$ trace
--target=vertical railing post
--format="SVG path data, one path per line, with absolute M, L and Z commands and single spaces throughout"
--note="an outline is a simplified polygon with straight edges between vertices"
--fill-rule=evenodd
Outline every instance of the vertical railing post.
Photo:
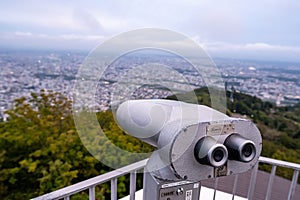
M 117 178 L 112 178 L 111 181 L 111 200 L 117 200 Z
M 89 188 L 89 200 L 95 200 L 95 186 L 93 186 Z
M 251 174 L 251 178 L 248 192 L 248 199 L 251 200 L 253 199 L 253 196 L 256 183 L 257 172 L 258 170 L 258 164 L 260 163 L 257 163 L 254 167 Z
M 136 184 L 136 171 L 132 171 L 131 173 L 130 171 L 130 200 L 135 200 Z
M 216 178 L 214 184 L 214 193 L 213 200 L 215 200 L 216 196 L 216 193 L 218 185 L 218 178 Z
M 291 183 L 289 192 L 288 196 L 288 200 L 292 200 L 293 195 L 297 182 L 299 174 L 299 171 L 298 170 L 294 170 L 292 181 Z
M 273 182 L 275 175 L 277 166 L 275 165 L 272 166 L 271 174 L 269 180 L 267 192 L 265 200 L 270 200 L 271 196 L 272 186 L 273 186 Z
M 234 182 L 232 194 L 232 200 L 234 200 L 236 192 L 237 187 L 238 175 L 237 173 L 234 178 Z

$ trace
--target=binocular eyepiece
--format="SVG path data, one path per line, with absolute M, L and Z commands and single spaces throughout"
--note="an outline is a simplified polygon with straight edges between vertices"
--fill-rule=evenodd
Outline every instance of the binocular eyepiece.
M 194 155 L 197 161 L 202 164 L 210 165 L 214 167 L 219 167 L 225 164 L 228 159 L 233 160 L 244 162 L 249 162 L 253 160 L 256 154 L 256 150 L 255 145 L 252 141 L 246 139 L 238 134 L 235 133 L 228 136 L 225 141 L 224 145 L 217 142 L 214 138 L 210 136 L 206 136 L 202 138 L 196 143 L 194 151 Z
M 250 140 L 245 139 L 245 138 L 238 134 L 231 134 L 231 135 L 227 137 L 224 143 L 228 150 L 229 154 L 229 159 L 234 160 L 238 160 L 244 162 L 249 162 L 253 160 L 256 155 L 256 148 L 254 143 Z
M 223 144 L 218 144 L 216 140 L 210 136 L 206 136 L 206 137 L 201 138 L 197 143 L 194 150 L 194 155 L 197 161 L 202 164 L 206 164 L 210 165 L 214 167 L 218 167 L 223 165 L 227 162 L 228 158 L 228 152 L 226 148 Z

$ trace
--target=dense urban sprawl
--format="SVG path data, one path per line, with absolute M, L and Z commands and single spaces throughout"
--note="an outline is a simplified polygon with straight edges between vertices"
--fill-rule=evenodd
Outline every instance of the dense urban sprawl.
M 128 98 L 159 98 L 168 96 L 177 92 L 185 91 L 206 85 L 202 75 L 207 72 L 203 69 L 200 73 L 185 60 L 179 57 L 169 55 L 147 54 L 138 55 L 134 54 L 121 57 L 107 67 L 103 75 L 99 77 L 95 95 L 96 103 L 96 109 L 101 110 L 105 110 L 109 108 L 113 100 L 120 100 Z M 80 68 L 85 67 L 85 59 L 88 54 L 77 52 L 39 52 L 35 51 L 13 52 L 0 52 L 0 116 L 5 117 L 4 111 L 11 107 L 14 99 L 24 96 L 29 96 L 31 92 L 37 92 L 42 89 L 52 90 L 60 92 L 72 100 L 73 94 L 73 90 L 76 79 L 80 79 L 77 72 Z M 279 105 L 290 104 L 300 102 L 300 64 L 277 63 L 252 61 L 246 61 L 223 59 L 213 59 L 220 71 L 227 90 L 243 92 L 263 99 L 275 102 Z

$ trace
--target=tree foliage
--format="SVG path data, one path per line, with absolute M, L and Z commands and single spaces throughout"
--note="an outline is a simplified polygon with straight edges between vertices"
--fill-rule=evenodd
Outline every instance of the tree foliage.
M 24 199 L 39 195 L 71 184 L 76 180 L 95 175 L 97 172 L 96 167 L 97 161 L 91 157 L 81 144 L 76 133 L 71 113 L 71 102 L 60 94 L 55 92 L 42 90 L 40 94 L 32 93 L 29 99 L 24 98 L 16 99 L 13 108 L 7 111 L 10 120 L 1 123 L 0 132 L 0 147 L 1 157 L 0 164 L 1 168 L 0 173 L 0 194 L 3 199 Z
M 35 93 L 31 94 L 30 98 L 23 97 L 15 100 L 13 108 L 6 112 L 9 116 L 9 120 L 5 122 L 0 122 L 0 199 L 27 199 L 50 192 L 111 170 L 109 167 L 105 166 L 93 157 L 86 149 L 83 145 L 76 131 L 72 114 L 72 102 L 59 93 L 51 91 L 46 91 L 42 90 L 39 94 Z M 143 146 L 151 152 L 152 148 L 133 138 L 128 138 L 126 134 L 122 132 L 114 122 L 111 110 L 106 112 L 99 113 L 98 118 L 110 139 L 122 148 L 134 151 Z M 104 186 L 98 191 L 99 199 L 109 196 L 109 185 Z M 118 187 L 120 194 L 126 190 L 126 184 L 127 180 L 120 178 Z M 86 194 L 83 193 L 75 198 L 77 199 Z
M 14 101 L 14 106 L 6 112 L 9 116 L 8 122 L 0 122 L 0 199 L 27 199 L 50 192 L 111 170 L 92 156 L 83 145 L 78 135 L 74 124 L 72 112 L 72 102 L 59 93 L 43 90 L 39 93 L 32 93 L 29 98 L 22 97 Z M 265 156 L 300 163 L 300 104 L 293 107 L 276 107 L 273 103 L 263 101 L 255 97 L 235 92 L 233 101 L 227 100 L 227 114 L 244 116 L 254 121 L 261 131 L 263 138 L 263 151 L 261 155 Z M 107 138 L 119 148 L 132 152 L 153 152 L 153 147 L 139 141 L 120 130 L 115 122 L 111 111 L 97 113 L 98 120 Z M 194 90 L 199 104 L 210 105 L 210 98 L 207 88 Z M 110 185 L 105 185 L 96 189 L 97 199 L 109 199 Z M 118 190 L 120 197 L 128 190 L 128 177 L 123 177 L 118 180 Z M 107 146 L 100 142 L 104 139 L 96 136 L 92 138 L 94 146 L 100 146 L 101 151 Z M 123 162 L 121 158 L 117 158 L 112 154 L 100 154 L 115 162 Z M 285 177 L 291 177 L 292 172 L 285 169 L 279 169 L 278 173 Z M 83 192 L 71 198 L 80 200 L 86 197 L 87 193 Z M 270 170 L 269 166 L 263 165 L 260 169 Z M 176 96 L 171 96 L 170 99 L 176 99 Z M 141 178 L 137 181 L 141 186 Z M 187 102 L 192 101 L 186 98 Z M 232 94 L 227 93 L 228 97 Z

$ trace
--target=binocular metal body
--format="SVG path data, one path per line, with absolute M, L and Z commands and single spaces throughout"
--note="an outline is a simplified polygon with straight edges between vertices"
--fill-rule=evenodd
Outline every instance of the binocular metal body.
M 249 120 L 230 117 L 218 111 L 206 106 L 186 103 L 177 101 L 167 100 L 131 100 L 123 103 L 119 106 L 116 115 L 117 121 L 123 130 L 131 135 L 158 148 L 150 158 L 146 167 L 153 175 L 159 179 L 173 181 L 183 180 L 194 181 L 200 181 L 205 179 L 241 173 L 253 168 L 257 162 L 262 149 L 262 139 L 259 131 L 255 124 Z

